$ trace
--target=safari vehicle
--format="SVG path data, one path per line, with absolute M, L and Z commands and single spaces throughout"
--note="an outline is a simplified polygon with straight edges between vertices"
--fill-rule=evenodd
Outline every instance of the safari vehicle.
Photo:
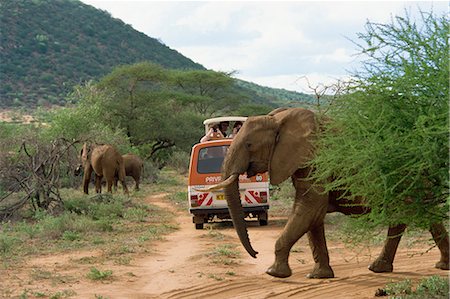
M 188 195 L 189 211 L 193 216 L 193 221 L 196 229 L 203 229 L 204 224 L 212 221 L 216 218 L 223 220 L 226 219 L 231 219 L 228 209 L 223 190 L 213 191 L 209 192 L 201 191 L 222 181 L 221 174 L 221 167 L 225 156 L 232 139 L 222 137 L 196 144 L 192 148 L 189 168 L 188 189 Z M 246 217 L 257 218 L 260 225 L 267 225 L 268 221 L 269 197 L 269 182 L 267 173 L 262 173 L 250 178 L 245 175 L 240 175 L 239 180 L 240 195 L 242 204 Z M 217 124 L 223 121 L 228 121 L 231 129 L 233 122 L 239 121 L 244 122 L 247 117 L 220 117 L 204 120 L 205 135 L 212 124 Z

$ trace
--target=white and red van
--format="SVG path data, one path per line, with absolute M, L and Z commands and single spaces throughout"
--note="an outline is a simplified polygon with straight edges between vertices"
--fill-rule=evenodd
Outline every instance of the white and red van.
M 203 190 L 222 181 L 221 174 L 221 166 L 232 139 L 223 138 L 208 141 L 196 144 L 192 148 L 189 168 L 188 189 L 188 194 L 189 212 L 193 215 L 193 219 L 196 229 L 202 229 L 204 224 L 217 218 L 220 219 L 231 219 L 229 213 L 223 190 L 207 192 L 198 190 Z M 267 225 L 268 221 L 269 197 L 269 182 L 267 173 L 262 173 L 248 179 L 245 174 L 239 177 L 239 185 L 241 200 L 246 217 L 255 218 L 259 220 L 260 225 Z M 232 129 L 232 123 L 236 121 L 244 122 L 246 117 L 219 117 L 205 120 L 205 132 L 207 132 L 210 124 L 228 120 Z

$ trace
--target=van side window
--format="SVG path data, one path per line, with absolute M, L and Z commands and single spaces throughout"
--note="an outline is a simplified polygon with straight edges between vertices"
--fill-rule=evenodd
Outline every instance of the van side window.
M 221 166 L 223 162 L 226 152 L 228 148 L 228 144 L 224 146 L 214 146 L 203 148 L 199 151 L 199 156 L 198 154 L 199 159 L 197 165 L 197 171 L 199 174 L 220 173 L 221 171 Z

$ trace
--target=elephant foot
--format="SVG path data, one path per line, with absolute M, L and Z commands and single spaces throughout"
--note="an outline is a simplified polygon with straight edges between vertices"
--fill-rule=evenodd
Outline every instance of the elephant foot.
M 369 265 L 368 269 L 375 273 L 392 272 L 393 270 L 393 264 L 383 259 L 377 259 L 370 265 Z
M 292 275 L 292 272 L 288 264 L 286 263 L 280 264 L 274 263 L 273 265 L 266 270 L 266 273 L 272 276 L 280 278 L 286 278 Z
M 325 267 L 321 267 L 317 264 L 316 264 L 312 272 L 306 275 L 307 278 L 314 279 L 333 278 L 334 278 L 334 273 L 331 267 L 328 265 Z
M 448 261 L 444 262 L 446 261 L 438 261 L 440 262 L 436 263 L 435 268 L 437 268 L 443 270 L 449 270 L 449 263 Z

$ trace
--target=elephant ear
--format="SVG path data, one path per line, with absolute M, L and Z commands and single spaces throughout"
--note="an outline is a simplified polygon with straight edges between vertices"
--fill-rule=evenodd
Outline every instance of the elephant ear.
M 280 111 L 272 116 L 278 124 L 279 130 L 269 167 L 269 172 L 271 184 L 277 185 L 289 178 L 297 169 L 305 167 L 307 162 L 312 159 L 314 151 L 312 143 L 312 139 L 317 126 L 316 122 L 315 115 L 312 111 L 300 108 L 292 108 Z

